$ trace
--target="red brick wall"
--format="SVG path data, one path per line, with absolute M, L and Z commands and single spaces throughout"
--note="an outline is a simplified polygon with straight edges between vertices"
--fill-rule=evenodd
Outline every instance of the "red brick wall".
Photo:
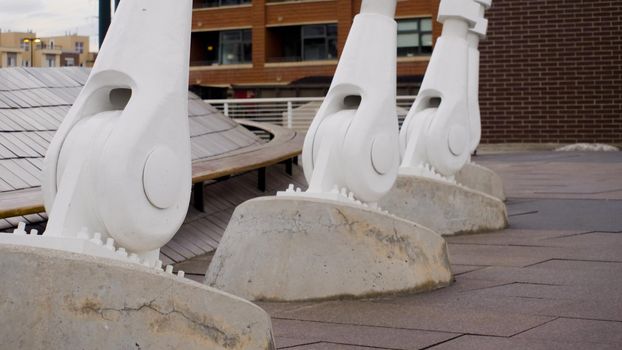
M 488 13 L 489 23 L 489 39 L 481 45 L 481 79 L 482 143 L 511 142 L 589 142 L 622 143 L 622 0 L 496 0 Z

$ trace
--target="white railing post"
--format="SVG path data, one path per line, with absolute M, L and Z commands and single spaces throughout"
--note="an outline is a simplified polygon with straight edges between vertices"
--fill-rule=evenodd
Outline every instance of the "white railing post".
M 287 128 L 292 128 L 293 120 L 293 103 L 290 99 L 288 102 L 287 100 Z
M 228 102 L 224 102 L 224 115 L 227 117 L 229 117 L 229 104 Z

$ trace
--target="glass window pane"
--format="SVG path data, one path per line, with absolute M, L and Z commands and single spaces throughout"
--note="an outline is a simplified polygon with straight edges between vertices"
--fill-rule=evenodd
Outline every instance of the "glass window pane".
M 248 63 L 252 62 L 252 44 L 250 43 L 245 43 L 243 46 L 244 55 L 243 58 L 243 63 Z
M 398 32 L 405 31 L 418 30 L 419 26 L 418 25 L 418 20 L 400 20 L 398 23 Z
M 325 25 L 307 25 L 309 26 L 304 26 L 302 27 L 302 31 L 303 37 L 312 37 L 325 36 L 325 29 L 326 29 Z
M 421 37 L 421 45 L 425 47 L 427 46 L 432 48 L 433 40 L 432 34 L 423 34 Z
M 225 31 L 221 33 L 223 42 L 240 41 L 241 39 L 241 32 L 239 31 Z
M 326 59 L 327 55 L 326 50 L 326 44 L 325 39 L 322 38 L 318 39 L 307 39 L 303 41 L 304 49 L 304 60 L 319 60 Z
M 242 40 L 245 42 L 251 42 L 252 40 L 252 31 L 250 30 L 243 30 L 243 36 Z
M 432 19 L 428 18 L 426 19 L 422 19 L 421 22 L 421 31 L 432 31 Z
M 326 26 L 327 36 L 330 37 L 336 37 L 337 35 L 337 25 L 335 24 L 329 24 Z
M 432 52 L 432 42 L 433 38 L 432 33 L 432 27 L 433 23 L 431 18 L 419 18 L 415 19 L 398 20 L 398 35 L 397 39 L 398 43 L 398 56 L 411 56 L 423 54 L 427 54 Z
M 328 42 L 328 59 L 336 59 L 337 57 L 337 40 L 335 39 L 330 39 Z
M 417 34 L 398 34 L 397 39 L 397 46 L 400 47 L 418 47 L 420 43 L 419 40 L 419 35 Z
M 222 60 L 221 64 L 232 64 L 239 63 L 241 59 L 240 47 L 240 43 L 224 43 L 221 45 L 222 49 L 221 54 Z

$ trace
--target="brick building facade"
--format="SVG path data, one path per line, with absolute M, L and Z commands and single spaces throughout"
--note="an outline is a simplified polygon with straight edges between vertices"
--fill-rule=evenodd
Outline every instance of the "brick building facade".
M 622 0 L 496 0 L 489 12 L 489 38 L 481 46 L 481 77 L 480 100 L 482 115 L 482 141 L 487 143 L 510 142 L 559 142 L 563 143 L 586 142 L 622 143 Z
M 481 44 L 481 85 L 480 98 L 482 117 L 482 143 L 516 142 L 555 143 L 593 142 L 622 143 L 622 2 L 609 0 L 496 0 L 487 14 L 489 21 L 489 39 Z M 234 90 L 237 97 L 319 96 L 325 93 L 337 63 L 337 57 L 344 44 L 354 16 L 360 10 L 360 0 L 314 0 L 293 1 L 271 0 L 195 0 L 190 84 L 203 87 L 204 97 L 219 98 L 218 91 Z M 398 2 L 397 18 L 403 38 L 401 44 L 407 46 L 398 59 L 398 95 L 415 94 L 430 57 L 428 48 L 422 45 L 428 38 L 427 29 L 435 40 L 440 35 L 441 25 L 435 22 L 439 0 L 402 0 Z M 325 34 L 326 53 L 319 60 L 306 57 L 304 30 L 324 26 L 324 33 L 334 32 L 334 39 Z M 225 51 L 232 47 L 239 51 L 238 57 L 231 61 L 221 53 L 206 53 L 206 48 L 216 51 L 218 46 Z M 283 45 L 302 40 L 302 44 L 288 48 Z M 331 54 L 330 40 L 334 40 L 337 52 Z M 419 49 L 410 50 L 414 40 L 419 40 Z M 317 48 L 314 41 L 312 37 L 310 47 Z M 227 35 L 234 38 L 224 44 Z
M 355 14 L 359 13 L 361 0 L 320 0 L 312 1 L 246 0 L 194 0 L 190 84 L 215 90 L 219 87 L 233 87 L 237 97 L 247 97 L 320 96 L 324 94 L 337 65 L 337 57 L 344 45 Z M 438 0 L 408 0 L 398 2 L 397 16 L 404 33 L 404 45 L 414 48 L 418 40 L 421 47 L 411 50 L 405 49 L 399 59 L 398 67 L 400 95 L 412 94 L 416 92 L 430 56 L 432 41 L 440 32 L 441 27 L 434 23 L 438 7 Z M 226 48 L 223 44 L 224 39 L 245 46 L 247 52 L 241 52 L 238 58 L 230 60 L 217 51 Z M 326 32 L 326 41 L 333 42 L 337 52 L 313 55 L 322 34 L 317 35 L 317 30 Z M 312 56 L 306 53 L 307 42 L 313 47 Z M 305 32 L 313 32 L 308 40 L 304 38 Z M 429 51 L 420 41 L 429 41 Z

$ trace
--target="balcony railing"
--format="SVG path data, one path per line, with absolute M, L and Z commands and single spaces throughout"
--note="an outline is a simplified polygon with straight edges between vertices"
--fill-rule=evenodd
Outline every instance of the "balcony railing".
M 193 8 L 195 9 L 208 8 L 212 8 L 232 6 L 249 5 L 251 4 L 251 0 L 193 0 Z
M 270 123 L 301 131 L 307 131 L 323 100 L 323 97 L 314 97 L 310 98 L 267 98 L 245 99 L 230 99 L 204 100 L 218 109 L 230 118 L 239 119 L 246 119 L 254 121 Z M 398 96 L 396 102 L 398 109 L 398 120 L 401 125 L 416 96 Z

